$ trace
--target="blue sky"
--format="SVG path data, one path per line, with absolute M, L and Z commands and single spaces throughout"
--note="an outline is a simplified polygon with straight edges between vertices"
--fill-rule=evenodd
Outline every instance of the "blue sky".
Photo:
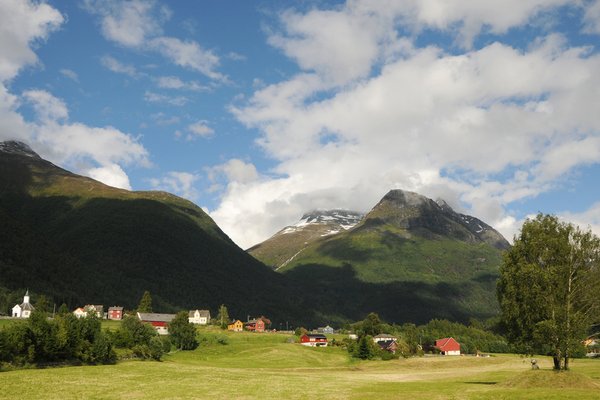
M 118 187 L 134 190 L 166 190 L 187 198 L 204 208 L 236 243 L 247 248 L 299 219 L 304 212 L 317 208 L 347 208 L 367 212 L 389 189 L 400 188 L 446 199 L 456 210 L 482 218 L 510 239 L 526 217 L 539 212 L 552 213 L 600 233 L 600 52 L 600 0 L 508 0 L 504 1 L 426 0 L 322 2 L 240 1 L 52 1 L 0 0 L 0 140 L 23 139 L 44 157 L 68 169 Z

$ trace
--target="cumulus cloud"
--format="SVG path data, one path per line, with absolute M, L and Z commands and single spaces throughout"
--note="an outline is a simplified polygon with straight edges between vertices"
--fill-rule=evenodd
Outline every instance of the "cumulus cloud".
M 32 104 L 37 116 L 41 121 L 45 122 L 63 120 L 68 118 L 68 112 L 66 104 L 60 99 L 55 97 L 48 92 L 43 90 L 29 90 L 24 92 L 22 96 L 29 102 Z
M 217 80 L 223 80 L 226 78 L 215 70 L 219 63 L 219 57 L 212 52 L 204 49 L 195 41 L 183 41 L 177 38 L 171 37 L 159 37 L 151 40 L 148 44 L 151 48 L 157 51 L 177 65 L 194 70 L 202 73 L 208 77 Z
M 283 13 L 283 33 L 275 33 L 269 41 L 298 63 L 301 72 L 285 80 L 257 89 L 253 96 L 230 109 L 245 126 L 261 131 L 257 144 L 277 163 L 267 178 L 241 184 L 233 179 L 223 184 L 221 204 L 210 213 L 235 242 L 245 247 L 265 239 L 309 209 L 341 207 L 367 211 L 392 187 L 417 191 L 428 196 L 450 198 L 453 206 L 484 219 L 511 239 L 522 219 L 506 210 L 512 202 L 532 198 L 557 186 L 564 177 L 579 166 L 599 163 L 600 115 L 595 111 L 600 83 L 600 56 L 585 47 L 570 47 L 563 36 L 543 32 L 539 39 L 523 50 L 498 41 L 476 49 L 450 53 L 434 46 L 418 47 L 414 37 L 399 37 L 399 24 L 416 32 L 427 27 L 447 31 L 460 41 L 484 31 L 502 33 L 566 2 L 512 1 L 513 8 L 498 3 L 453 1 L 450 5 L 435 0 L 423 2 L 350 2 L 338 9 Z M 356 41 L 355 53 L 343 50 L 352 46 L 352 27 L 360 27 L 362 37 Z M 348 31 L 347 43 L 335 33 Z
M 151 103 L 160 103 L 167 104 L 173 106 L 183 106 L 188 102 L 188 98 L 184 96 L 173 96 L 165 95 L 148 91 L 144 92 L 144 100 Z
M 106 38 L 121 45 L 129 47 L 137 47 L 143 45 L 147 38 L 158 35 L 162 33 L 161 24 L 170 17 L 170 12 L 168 8 L 164 7 L 159 7 L 155 1 L 128 0 L 129 1 L 104 0 L 87 0 L 83 3 L 87 11 L 100 16 L 101 31 Z
M 134 66 L 129 64 L 125 64 L 108 55 L 106 55 L 101 58 L 101 62 L 104 67 L 113 72 L 127 75 L 134 78 L 138 76 L 138 72 Z
M 202 120 L 189 125 L 187 129 L 189 133 L 186 137 L 187 140 L 193 140 L 198 137 L 204 138 L 208 138 L 214 135 L 214 130 L 208 125 L 208 121 Z
M 46 40 L 49 34 L 55 30 L 63 23 L 64 19 L 60 12 L 45 3 L 17 0 L 3 0 L 0 4 L 0 81 L 4 82 L 14 77 L 22 67 L 39 62 L 36 55 L 29 45 Z
M 592 34 L 600 34 L 600 0 L 597 0 L 588 2 L 584 12 L 584 32 Z
M 198 43 L 192 40 L 183 40 L 174 37 L 164 36 L 162 26 L 171 17 L 172 13 L 168 7 L 159 5 L 156 1 L 129 0 L 125 1 L 107 0 L 85 0 L 85 9 L 92 14 L 97 15 L 100 19 L 101 32 L 106 39 L 123 46 L 140 50 L 157 52 L 176 65 L 197 71 L 214 80 L 225 81 L 226 77 L 217 71 L 220 61 L 219 57 L 209 50 L 205 49 Z
M 64 68 L 66 69 L 61 69 L 60 72 L 62 75 L 75 82 L 79 82 L 79 78 L 77 73 L 75 71 L 68 69 Z
M 128 176 L 118 164 L 111 164 L 107 166 L 89 169 L 86 174 L 90 177 L 103 183 L 113 187 L 131 190 L 131 187 Z
M 192 201 L 196 200 L 198 197 L 198 192 L 194 185 L 199 178 L 197 175 L 187 172 L 172 171 L 160 178 L 156 178 L 150 179 L 150 183 L 155 190 L 163 190 L 171 192 Z
M 156 81 L 158 88 L 169 89 L 183 90 L 196 91 L 205 91 L 209 89 L 208 87 L 202 85 L 196 81 L 184 81 L 177 77 L 173 76 L 164 76 L 160 77 L 156 77 Z

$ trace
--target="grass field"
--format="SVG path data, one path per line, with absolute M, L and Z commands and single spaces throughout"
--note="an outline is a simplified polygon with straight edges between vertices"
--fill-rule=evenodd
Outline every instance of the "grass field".
M 549 359 L 540 356 L 541 371 L 531 371 L 529 360 L 513 355 L 498 355 L 489 358 L 463 357 L 429 357 L 384 361 L 352 361 L 344 350 L 337 348 L 312 349 L 286 342 L 290 336 L 280 334 L 225 333 L 204 329 L 200 334 L 204 340 L 197 350 L 189 352 L 178 352 L 167 355 L 162 362 L 140 361 L 126 361 L 113 365 L 20 370 L 0 373 L 0 398 L 13 399 L 127 399 L 161 398 L 176 399 L 200 398 L 233 399 L 267 398 L 288 399 L 394 399 L 401 398 L 424 399 L 598 399 L 600 395 L 600 360 L 572 360 L 572 371 L 564 373 L 553 373 Z M 226 345 L 218 344 L 216 337 L 225 334 L 230 342 Z

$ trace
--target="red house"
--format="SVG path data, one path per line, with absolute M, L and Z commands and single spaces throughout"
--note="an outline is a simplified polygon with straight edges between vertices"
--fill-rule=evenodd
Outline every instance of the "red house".
M 444 338 L 436 340 L 434 347 L 440 351 L 444 355 L 460 355 L 460 344 L 454 339 L 451 337 L 449 338 Z
M 316 347 L 327 346 L 328 342 L 326 336 L 322 334 L 305 334 L 301 336 L 300 341 L 302 345 L 307 346 Z
M 108 312 L 107 318 L 110 320 L 122 320 L 123 316 L 123 307 L 112 306 L 114 307 L 109 307 Z
M 265 330 L 265 324 L 263 320 L 261 319 L 254 319 L 247 321 L 244 325 L 245 329 L 250 331 L 259 332 L 264 332 Z

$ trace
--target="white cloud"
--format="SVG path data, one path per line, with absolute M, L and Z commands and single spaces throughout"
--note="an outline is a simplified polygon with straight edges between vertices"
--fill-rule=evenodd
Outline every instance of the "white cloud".
M 75 71 L 68 69 L 64 68 L 66 69 L 61 69 L 60 72 L 62 75 L 70 79 L 75 82 L 79 82 L 79 79 L 78 75 Z
M 128 176 L 118 164 L 110 164 L 103 167 L 93 168 L 87 171 L 86 175 L 105 184 L 113 187 L 131 190 L 131 187 Z
M 164 36 L 162 26 L 173 14 L 167 6 L 161 6 L 155 1 L 130 0 L 126 1 L 108 0 L 85 0 L 85 9 L 89 12 L 100 17 L 101 31 L 105 38 L 121 45 L 139 50 L 153 51 L 157 52 L 176 65 L 197 71 L 214 80 L 224 81 L 228 79 L 216 70 L 220 62 L 219 57 L 209 50 L 203 49 L 200 44 L 192 40 L 182 40 L 174 37 Z
M 202 120 L 189 125 L 187 129 L 191 134 L 187 136 L 187 140 L 192 140 L 198 137 L 207 138 L 211 137 L 214 133 L 213 129 L 207 125 L 208 121 Z
M 101 16 L 101 29 L 103 34 L 107 39 L 128 47 L 137 47 L 143 45 L 148 37 L 156 36 L 162 33 L 161 24 L 170 17 L 170 11 L 164 7 L 158 7 L 155 1 L 130 0 L 126 1 L 104 0 L 87 0 L 84 2 L 86 10 L 91 13 Z
M 156 93 L 148 91 L 146 91 L 144 95 L 144 100 L 151 103 L 159 103 L 168 104 L 172 106 L 183 106 L 188 102 L 188 98 L 183 96 L 170 96 Z
M 219 80 L 227 79 L 221 74 L 216 72 L 216 68 L 219 64 L 219 57 L 210 51 L 202 49 L 200 45 L 194 41 L 183 41 L 177 38 L 171 37 L 158 37 L 148 42 L 149 47 L 157 51 L 176 65 L 198 71 L 212 79 Z
M 584 22 L 585 26 L 584 28 L 584 32 L 592 34 L 600 34 L 600 0 L 596 0 L 588 2 L 584 12 Z
M 574 225 L 578 226 L 583 230 L 591 229 L 595 234 L 600 236 L 600 202 L 597 202 L 588 209 L 582 212 L 573 212 L 565 211 L 559 214 L 559 217 L 563 220 L 567 222 L 573 223 Z
M 255 181 L 260 177 L 254 165 L 239 159 L 232 159 L 223 164 L 212 167 L 208 169 L 208 176 L 211 181 L 216 181 L 219 179 L 219 175 L 224 175 L 228 183 L 239 183 L 243 184 Z
M 173 76 L 164 76 L 156 78 L 157 87 L 165 89 L 180 89 L 192 91 L 205 91 L 209 89 L 208 87 L 202 85 L 196 81 L 184 81 L 177 77 Z
M 112 127 L 97 128 L 69 121 L 69 113 L 66 103 L 45 90 L 25 90 L 19 98 L 8 91 L 4 82 L 15 77 L 23 67 L 37 62 L 37 57 L 32 48 L 38 42 L 47 38 L 49 34 L 60 26 L 64 20 L 59 11 L 44 3 L 22 1 L 2 0 L 0 6 L 0 139 L 15 139 L 27 142 L 42 156 L 59 165 L 68 167 L 80 173 L 106 180 L 106 183 L 124 187 L 130 187 L 126 174 L 118 164 L 128 164 L 149 165 L 147 150 L 135 138 Z M 35 114 L 35 122 L 27 122 L 19 112 L 19 107 L 25 104 L 31 105 Z M 64 69 L 60 73 L 72 79 L 77 77 L 73 71 Z
M 111 56 L 106 55 L 101 58 L 101 62 L 103 66 L 113 72 L 127 75 L 134 78 L 138 76 L 138 73 L 135 67 L 132 65 L 122 63 Z
M 48 92 L 43 90 L 28 90 L 23 93 L 23 97 L 33 106 L 38 118 L 44 122 L 63 120 L 68 118 L 68 112 L 66 104 L 60 99 L 55 97 Z
M 172 171 L 160 178 L 155 178 L 150 180 L 150 183 L 154 189 L 168 191 L 190 200 L 196 200 L 198 196 L 198 192 L 194 186 L 195 182 L 199 179 L 197 175 L 187 172 Z
M 2 0 L 0 4 L 0 83 L 15 77 L 22 67 L 33 64 L 38 62 L 37 56 L 30 47 L 33 43 L 45 40 L 51 32 L 57 29 L 63 23 L 64 19 L 61 13 L 47 4 L 21 0 Z
M 584 48 L 570 47 L 561 35 L 548 34 L 523 51 L 498 42 L 457 54 L 449 54 L 435 47 L 417 48 L 395 33 L 397 20 L 384 17 L 385 10 L 401 19 L 412 15 L 419 29 L 431 27 L 452 31 L 462 41 L 467 25 L 497 33 L 526 22 L 560 2 L 516 1 L 513 8 L 488 1 L 469 8 L 470 2 L 453 1 L 451 10 L 438 1 L 414 2 L 355 2 L 331 11 L 286 14 L 283 19 L 286 34 L 271 37 L 271 42 L 296 61 L 303 72 L 286 80 L 258 89 L 250 99 L 231 109 L 241 122 L 262 132 L 257 142 L 277 164 L 271 172 L 272 177 L 241 184 L 232 180 L 224 187 L 221 204 L 210 213 L 235 242 L 245 247 L 261 241 L 311 208 L 343 207 L 367 211 L 391 188 L 411 189 L 432 197 L 449 196 L 461 208 L 496 227 L 510 239 L 522 221 L 507 210 L 509 205 L 555 188 L 569 173 L 580 166 L 596 164 L 600 161 L 600 115 L 595 111 L 600 83 L 600 56 Z M 345 54 L 343 39 L 333 34 L 361 25 L 364 42 L 358 39 L 355 54 Z M 371 17 L 381 21 L 377 24 L 369 23 Z

